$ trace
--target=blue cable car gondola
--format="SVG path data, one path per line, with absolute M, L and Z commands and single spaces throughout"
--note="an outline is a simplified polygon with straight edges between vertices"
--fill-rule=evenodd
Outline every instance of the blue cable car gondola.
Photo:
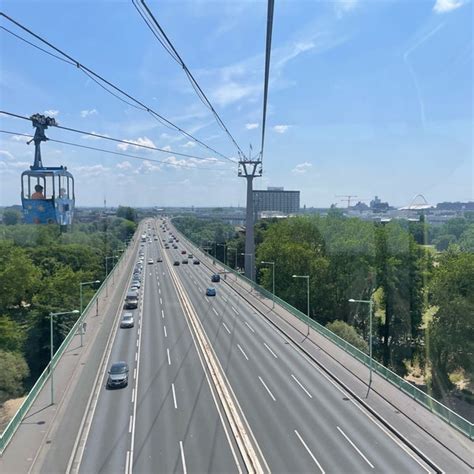
M 55 119 L 36 114 L 31 117 L 33 125 L 36 129 L 34 137 L 31 141 L 35 142 L 35 157 L 33 166 L 30 166 L 30 170 L 24 171 L 21 176 L 21 194 L 24 222 L 30 224 L 58 224 L 62 226 L 72 225 L 75 201 L 74 188 L 74 178 L 65 166 L 55 167 L 44 167 L 42 163 L 40 146 L 41 142 L 48 140 L 44 132 L 48 127 L 57 125 Z

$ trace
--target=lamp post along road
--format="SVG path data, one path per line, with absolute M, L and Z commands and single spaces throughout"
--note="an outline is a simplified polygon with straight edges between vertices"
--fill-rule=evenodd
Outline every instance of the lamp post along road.
M 292 275 L 293 278 L 303 278 L 307 280 L 307 315 L 308 319 L 307 326 L 307 335 L 305 336 L 309 336 L 310 327 L 309 323 L 310 319 L 310 294 L 309 279 L 309 275 Z
M 55 404 L 54 403 L 54 371 L 53 364 L 54 348 L 53 325 L 53 320 L 55 316 L 58 316 L 70 314 L 77 314 L 80 312 L 77 310 L 72 310 L 74 311 L 60 312 L 55 313 L 51 312 L 50 315 L 50 357 L 50 378 L 51 400 L 51 405 Z
M 272 292 L 273 296 L 272 301 L 272 309 L 274 309 L 275 303 L 275 262 L 267 261 L 263 261 L 259 262 L 262 264 L 271 265 L 272 267 Z
M 225 243 L 217 243 L 217 246 L 223 246 L 224 248 L 224 265 L 227 265 L 227 257 L 226 259 L 227 251 L 227 247 L 226 249 L 227 244 Z
M 351 303 L 361 303 L 369 305 L 369 390 L 372 382 L 373 364 L 373 356 L 372 358 L 373 350 L 372 332 L 373 306 L 372 296 L 369 300 L 365 300 L 349 299 L 348 301 Z
M 81 348 L 83 345 L 83 333 L 84 333 L 82 324 L 83 312 L 83 286 L 87 285 L 96 284 L 100 283 L 100 280 L 96 280 L 94 281 L 84 282 L 80 282 L 79 287 L 80 285 L 80 316 L 79 316 L 81 320 L 80 329 L 80 334 Z
M 108 282 L 107 278 L 108 274 L 108 260 L 112 258 L 112 259 L 116 257 L 117 256 L 111 255 L 113 256 L 105 256 L 105 262 L 106 270 L 105 274 L 106 282 L 106 297 L 108 297 Z

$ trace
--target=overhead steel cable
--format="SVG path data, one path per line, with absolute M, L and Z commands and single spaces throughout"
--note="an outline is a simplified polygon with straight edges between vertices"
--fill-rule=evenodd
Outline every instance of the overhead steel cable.
M 149 158 L 139 156 L 126 153 L 103 149 L 98 147 L 94 147 L 66 141 L 48 138 L 48 142 L 49 141 L 57 143 L 100 152 L 136 159 L 138 160 L 152 162 L 174 167 L 181 167 L 189 169 L 200 170 L 208 170 L 217 171 L 216 168 L 198 167 L 189 164 L 177 163 L 173 163 L 168 161 Z M 5 130 L 0 130 L 0 134 L 1 133 L 18 136 L 22 136 L 26 138 L 33 138 L 33 135 L 16 132 L 9 131 Z
M 97 79 L 140 106 L 145 111 L 168 126 L 184 135 L 190 139 L 216 154 L 233 163 L 236 161 L 219 152 L 200 140 L 184 130 L 180 127 L 167 119 L 151 108 L 125 91 L 91 69 L 81 63 L 72 57 L 37 34 L 10 17 L 3 12 L 0 12 L 0 16 L 4 17 L 4 18 L 32 36 L 58 53 L 69 60 L 73 65 L 84 72 L 86 72 L 93 76 Z M 111 91 L 104 87 L 104 89 L 110 93 Z
M 268 0 L 267 17 L 266 45 L 265 62 L 264 90 L 263 104 L 262 127 L 261 145 L 260 156 L 260 160 L 263 161 L 263 156 L 265 140 L 266 121 L 266 117 L 268 97 L 268 91 L 270 68 L 271 51 L 272 35 L 273 21 L 274 11 L 274 0 Z
M 239 155 L 246 156 L 236 141 L 204 92 L 185 63 L 153 14 L 146 4 L 144 0 L 139 0 L 144 9 L 146 14 L 141 11 L 139 5 L 138 0 L 132 0 L 133 4 L 151 31 L 172 58 L 181 66 L 198 96 L 205 106 L 211 111 L 219 125 L 230 139 L 238 151 Z M 145 18 L 147 14 L 149 18 Z
M 54 125 L 55 128 L 57 128 L 76 133 L 97 138 L 111 141 L 132 146 L 146 149 L 170 154 L 185 157 L 201 160 L 207 160 L 213 157 L 200 157 L 193 155 L 166 149 L 135 143 L 134 141 L 126 140 L 115 138 L 109 136 L 91 132 L 89 132 L 69 127 L 58 125 Z M 31 118 L 13 113 L 0 110 L 0 115 L 2 114 L 16 118 L 31 121 Z

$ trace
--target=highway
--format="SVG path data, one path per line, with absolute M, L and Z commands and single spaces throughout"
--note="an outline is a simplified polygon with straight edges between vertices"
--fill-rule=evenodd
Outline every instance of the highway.
M 246 468 L 219 400 L 209 380 L 208 371 L 196 346 L 193 333 L 179 298 L 175 279 L 179 281 L 188 303 L 194 310 L 214 351 L 258 453 L 263 471 L 285 472 L 433 472 L 424 463 L 366 412 L 289 341 L 231 289 L 226 282 L 210 283 L 211 271 L 203 265 L 186 264 L 173 265 L 174 260 L 183 261 L 182 250 L 191 251 L 178 242 L 178 249 L 165 249 L 163 239 L 168 237 L 154 221 L 149 235 L 157 234 L 159 240 L 145 243 L 143 278 L 139 306 L 135 313 L 135 328 L 117 330 L 108 363 L 125 360 L 131 368 L 128 388 L 105 390 L 106 373 L 101 381 L 102 387 L 82 457 L 80 472 L 246 472 Z M 215 297 L 204 296 L 208 285 L 218 289 Z M 154 263 L 146 264 L 151 257 Z

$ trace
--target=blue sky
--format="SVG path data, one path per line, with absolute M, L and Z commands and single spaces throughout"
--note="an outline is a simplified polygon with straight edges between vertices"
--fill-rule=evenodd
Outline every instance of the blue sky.
M 301 190 L 301 205 L 324 206 L 340 201 L 334 195 L 353 194 L 369 200 L 376 194 L 395 205 L 406 205 L 415 194 L 422 193 L 431 204 L 445 200 L 474 200 L 473 129 L 473 3 L 468 0 L 356 0 L 334 1 L 276 0 L 271 72 L 263 178 L 255 180 L 255 189 L 277 186 Z M 217 156 L 163 126 L 145 112 L 134 109 L 106 93 L 76 68 L 43 54 L 0 30 L 0 108 L 22 115 L 48 111 L 63 125 L 198 156 L 201 160 L 160 153 L 86 137 L 52 128 L 48 130 L 48 137 L 165 161 L 166 165 L 80 149 L 50 142 L 43 146 L 43 160 L 46 165 L 66 164 L 76 179 L 76 205 L 124 204 L 136 206 L 160 205 L 231 206 L 245 203 L 245 183 L 232 163 L 216 160 Z M 229 157 L 237 157 L 235 148 L 194 93 L 181 70 L 151 34 L 130 1 L 2 1 L 3 11 L 158 111 L 162 115 Z M 151 1 L 147 2 L 241 147 L 259 149 L 261 128 L 266 1 Z M 19 203 L 19 175 L 33 160 L 33 147 L 27 147 L 21 137 L 0 134 L 0 205 Z M 1 129 L 30 134 L 32 129 L 28 122 L 1 116 Z M 18 29 L 1 18 L 0 25 L 20 34 Z

